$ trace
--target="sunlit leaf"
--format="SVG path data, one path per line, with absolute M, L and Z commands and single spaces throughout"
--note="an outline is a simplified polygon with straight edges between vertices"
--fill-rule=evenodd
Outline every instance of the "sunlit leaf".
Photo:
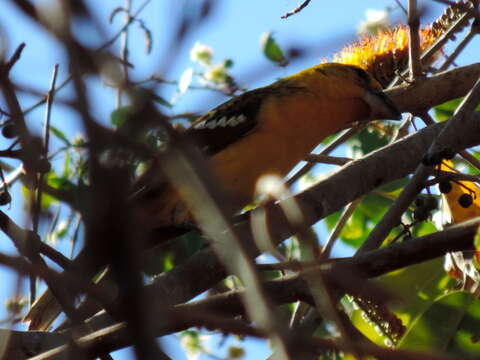
M 379 131 L 371 130 L 373 129 L 366 128 L 356 135 L 348 140 L 348 144 L 351 146 L 350 151 L 352 151 L 352 157 L 360 157 L 365 155 L 371 152 L 388 144 L 389 140 L 388 136 L 386 136 Z
M 413 323 L 398 346 L 403 349 L 422 350 L 440 352 L 458 356 L 480 356 L 480 342 L 478 341 L 480 332 L 480 300 L 470 293 L 462 291 L 456 291 L 440 297 L 427 308 Z
M 447 120 L 451 117 L 462 100 L 462 98 L 458 98 L 446 102 L 435 107 L 434 108 L 434 115 L 436 120 L 442 122 Z
M 422 312 L 439 296 L 452 284 L 452 280 L 448 277 L 443 268 L 443 258 L 438 258 L 429 261 L 407 267 L 384 275 L 376 279 L 375 282 L 383 287 L 399 300 L 391 304 L 391 310 L 395 312 L 401 319 L 404 325 L 408 327 L 412 320 Z
M 378 345 L 384 345 L 388 341 L 387 337 L 382 335 L 379 331 L 376 330 L 374 324 L 367 320 L 363 311 L 359 309 L 355 309 L 350 315 L 350 319 L 353 325 L 368 338 L 372 341 Z
M 265 32 L 262 36 L 260 42 L 263 54 L 271 61 L 276 63 L 282 66 L 286 65 L 286 60 L 283 51 L 279 45 L 274 38 L 272 32 Z
M 71 144 L 69 140 L 62 131 L 52 125 L 50 125 L 50 132 L 53 134 L 67 146 L 71 146 Z
M 436 120 L 442 122 L 448 120 L 454 113 L 457 108 L 463 100 L 463 98 L 458 98 L 446 102 L 435 107 L 434 108 L 434 116 Z M 477 106 L 476 110 L 478 111 L 480 110 L 480 106 Z
M 59 202 L 55 198 L 43 192 L 42 194 L 41 203 L 41 210 L 44 211 L 48 210 L 49 208 L 52 203 Z M 33 195 L 32 194 L 30 189 L 23 185 L 21 187 L 21 192 L 24 199 L 31 199 L 29 198 Z M 27 200 L 25 203 L 24 201 L 25 207 L 28 202 Z M 35 198 L 34 199 L 36 202 L 36 194 L 34 194 Z
M 67 178 L 70 176 L 70 169 L 71 157 L 68 151 L 65 151 L 64 155 L 65 157 L 63 166 L 62 177 Z
M 128 118 L 132 112 L 132 108 L 129 106 L 124 106 L 126 107 L 121 107 L 114 110 L 110 115 L 110 119 L 111 123 L 115 128 L 119 129 L 123 127 L 126 123 L 128 119 Z
M 193 69 L 191 68 L 187 68 L 183 73 L 180 78 L 178 87 L 179 89 L 179 93 L 181 94 L 185 93 L 188 89 L 191 83 L 193 75 Z

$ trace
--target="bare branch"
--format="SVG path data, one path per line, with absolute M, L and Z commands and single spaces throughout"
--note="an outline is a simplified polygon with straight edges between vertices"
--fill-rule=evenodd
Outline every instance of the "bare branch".
M 311 0 L 304 0 L 298 7 L 292 10 L 281 16 L 282 19 L 285 19 L 301 11 L 307 6 L 308 6 Z

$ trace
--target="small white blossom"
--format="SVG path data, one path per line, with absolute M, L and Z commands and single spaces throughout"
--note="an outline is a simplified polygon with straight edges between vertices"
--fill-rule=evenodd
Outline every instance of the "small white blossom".
M 227 81 L 228 75 L 227 71 L 224 65 L 220 64 L 221 65 L 217 65 L 211 66 L 207 72 L 205 72 L 204 76 L 206 80 L 215 83 L 224 83 Z
M 358 33 L 361 35 L 371 34 L 375 34 L 379 30 L 387 28 L 389 25 L 389 10 L 380 10 L 368 9 L 366 12 L 366 20 L 361 22 L 358 28 Z
M 197 62 L 203 65 L 210 65 L 213 55 L 213 49 L 210 47 L 206 45 L 200 44 L 199 42 L 195 42 L 194 46 L 190 51 L 190 59 L 195 62 Z

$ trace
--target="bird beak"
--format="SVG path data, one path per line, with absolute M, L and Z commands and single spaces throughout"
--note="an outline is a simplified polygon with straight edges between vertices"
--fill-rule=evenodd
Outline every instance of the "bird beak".
M 370 119 L 379 120 L 385 119 L 394 120 L 401 120 L 401 114 L 393 102 L 385 93 L 381 92 L 375 93 L 367 90 L 365 94 L 362 99 L 369 105 L 371 111 L 370 115 Z

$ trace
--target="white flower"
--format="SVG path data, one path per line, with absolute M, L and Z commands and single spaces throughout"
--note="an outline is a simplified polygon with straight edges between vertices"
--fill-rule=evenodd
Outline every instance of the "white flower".
M 210 47 L 206 45 L 200 44 L 199 42 L 195 42 L 194 46 L 190 51 L 190 58 L 192 61 L 197 62 L 203 65 L 209 65 L 211 62 L 213 55 L 213 49 Z
M 360 35 L 371 34 L 375 34 L 378 30 L 387 28 L 389 25 L 389 19 L 388 21 L 389 14 L 389 10 L 380 10 L 368 9 L 366 12 L 366 20 L 360 23 L 358 28 L 358 32 Z
M 387 10 L 382 10 L 368 9 L 366 12 L 366 17 L 368 22 L 387 23 L 389 14 Z
M 194 332 L 186 332 L 181 334 L 180 340 L 181 346 L 185 349 L 188 360 L 197 360 L 202 353 L 202 349 L 198 333 Z
M 209 67 L 208 71 L 204 74 L 205 79 L 208 81 L 219 84 L 224 83 L 227 81 L 228 77 L 227 71 L 224 65 L 222 64 L 218 64 L 220 65 L 216 65 Z

